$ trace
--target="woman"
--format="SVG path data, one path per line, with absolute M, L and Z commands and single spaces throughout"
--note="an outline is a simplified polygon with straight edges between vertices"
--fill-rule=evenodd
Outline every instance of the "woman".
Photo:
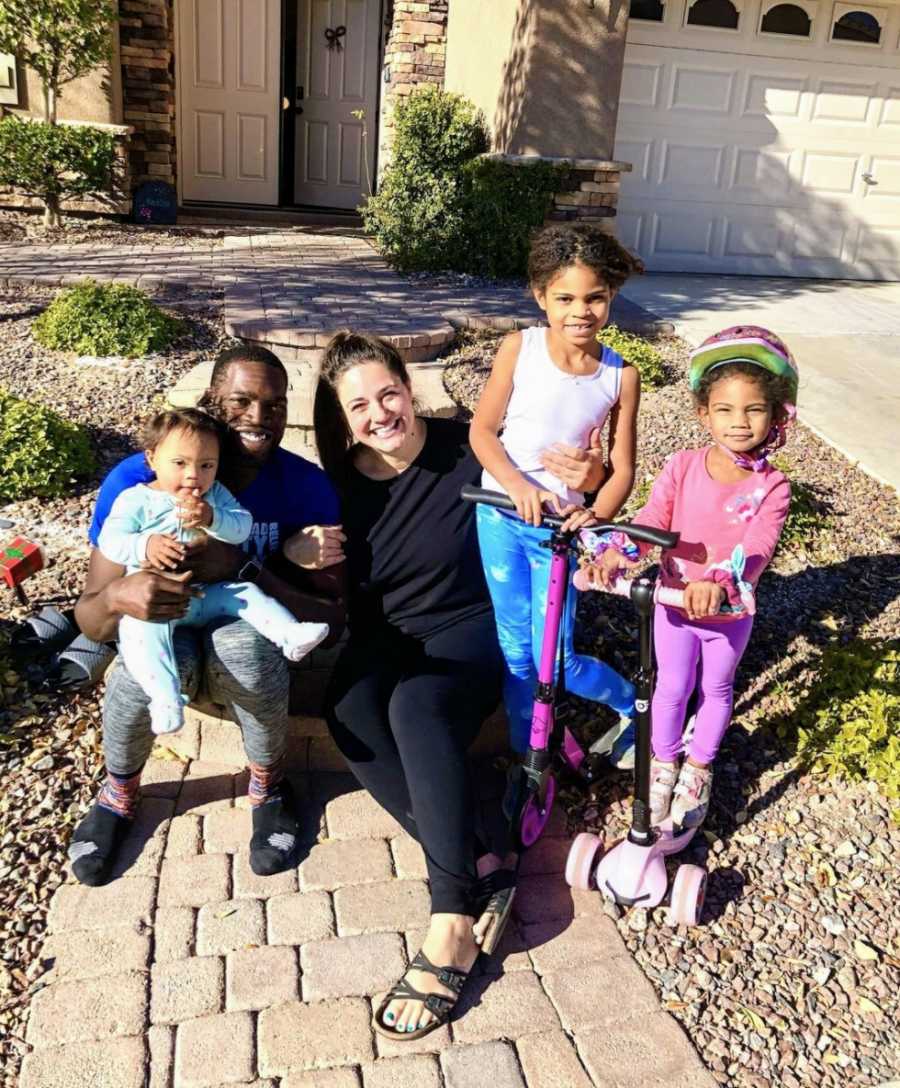
M 329 729 L 357 778 L 424 848 L 431 889 L 431 924 L 419 955 L 376 1012 L 375 1029 L 392 1038 L 416 1039 L 446 1022 L 481 948 L 495 945 L 511 904 L 512 874 L 498 872 L 480 882 L 478 874 L 498 865 L 476 838 L 475 805 L 464 754 L 501 697 L 502 661 L 475 536 L 474 508 L 460 500 L 461 485 L 476 482 L 481 472 L 469 449 L 466 425 L 443 419 L 425 419 L 415 416 L 409 378 L 401 357 L 388 343 L 366 336 L 342 332 L 326 348 L 315 399 L 314 425 L 321 463 L 341 494 L 348 566 L 350 640 L 335 669 L 327 701 Z

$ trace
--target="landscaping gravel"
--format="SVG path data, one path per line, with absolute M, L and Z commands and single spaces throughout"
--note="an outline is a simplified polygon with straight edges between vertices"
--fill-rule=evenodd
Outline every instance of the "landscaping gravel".
M 33 609 L 21 606 L 9 591 L 0 587 L 0 1071 L 0 1086 L 14 1088 L 21 1056 L 27 1049 L 23 1032 L 28 1005 L 49 966 L 38 958 L 45 931 L 47 909 L 55 887 L 64 879 L 65 850 L 73 825 L 95 795 L 102 772 L 99 691 L 67 697 L 39 690 L 40 662 L 33 662 L 26 677 L 12 668 L 4 648 L 10 629 Z M 74 357 L 41 347 L 30 337 L 30 323 L 52 298 L 52 293 L 33 290 L 0 296 L 0 385 L 19 396 L 36 399 L 88 428 L 99 466 L 94 477 L 79 484 L 74 495 L 67 499 L 0 504 L 0 516 L 15 523 L 1 539 L 19 531 L 43 543 L 49 566 L 25 584 L 35 609 L 50 603 L 62 609 L 73 605 L 83 586 L 89 551 L 86 536 L 99 481 L 111 465 L 138 448 L 142 425 L 177 379 L 199 362 L 211 358 L 226 341 L 220 300 L 163 303 L 174 315 L 187 318 L 183 334 L 165 355 L 151 355 L 140 359 L 77 361 Z
M 765 723 L 815 677 L 810 671 L 820 647 L 861 634 L 895 638 L 900 630 L 897 498 L 799 425 L 784 452 L 793 478 L 809 484 L 830 519 L 829 528 L 780 555 L 762 582 L 756 632 L 739 675 L 736 718 L 717 764 L 713 803 L 707 825 L 683 860 L 702 861 L 711 874 L 702 928 L 671 930 L 661 910 L 630 913 L 617 921 L 624 940 L 719 1082 L 731 1088 L 876 1086 L 900 1077 L 900 917 L 897 912 L 900 830 L 890 823 L 886 804 L 873 789 L 825 782 L 800 773 L 790 751 L 778 742 Z M 28 612 L 0 588 L 0 1087 L 13 1088 L 22 1052 L 28 1004 L 49 966 L 40 957 L 49 900 L 63 877 L 65 846 L 73 824 L 93 796 L 102 770 L 98 693 L 69 697 L 40 692 L 10 668 L 2 643 L 13 622 Z M 141 423 L 171 383 L 224 342 L 220 308 L 214 303 L 193 318 L 183 338 L 166 356 L 110 365 L 83 364 L 33 344 L 27 329 L 50 295 L 24 291 L 0 298 L 0 386 L 38 399 L 90 427 L 101 468 L 67 500 L 0 505 L 0 514 L 45 543 L 50 566 L 27 583 L 34 604 L 71 605 L 82 586 L 87 557 L 85 534 L 100 474 L 135 446 Z M 669 452 L 702 440 L 682 385 L 686 351 L 680 340 L 656 338 L 677 383 L 644 394 L 641 409 L 638 480 L 657 473 Z M 632 616 L 626 603 L 593 594 L 582 600 L 581 642 L 630 672 L 634 665 Z M 594 796 L 565 791 L 572 831 L 589 828 L 612 838 L 623 829 L 631 787 L 628 775 L 610 774 Z M 487 374 L 497 337 L 478 337 L 446 356 L 446 384 L 459 403 L 471 406 Z M 576 730 L 591 737 L 603 721 L 592 706 L 572 699 Z
M 680 1021 L 718 1082 L 731 1088 L 798 1088 L 881 1085 L 900 1076 L 900 923 L 896 905 L 900 876 L 900 831 L 874 787 L 830 782 L 801 773 L 791 751 L 766 726 L 815 683 L 814 663 L 821 647 L 857 637 L 900 637 L 900 514 L 895 493 L 871 479 L 804 427 L 796 425 L 781 456 L 793 481 L 812 488 L 812 501 L 828 524 L 779 554 L 761 581 L 755 632 L 738 674 L 735 718 L 716 764 L 712 805 L 705 828 L 679 860 L 706 865 L 710 876 L 702 927 L 670 929 L 665 907 L 620 916 L 618 929 L 668 1009 Z M 638 485 L 656 475 L 671 452 L 704 441 L 685 384 L 687 347 L 673 336 L 653 338 L 668 364 L 672 383 L 643 393 L 639 420 Z M 625 601 L 590 593 L 581 601 L 581 644 L 630 673 L 635 667 L 633 612 Z M 611 843 L 628 829 L 631 776 L 616 772 L 600 784 L 593 798 L 576 789 L 564 791 L 572 831 L 592 830 Z M 444 384 L 457 402 L 471 410 L 487 376 L 499 337 L 482 334 L 448 356 Z M 570 698 L 574 729 L 589 741 L 611 722 L 590 705 Z

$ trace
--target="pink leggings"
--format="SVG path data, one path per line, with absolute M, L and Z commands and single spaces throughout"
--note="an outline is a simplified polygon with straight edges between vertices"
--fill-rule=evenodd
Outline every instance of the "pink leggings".
M 654 617 L 654 638 L 658 675 L 652 706 L 652 748 L 657 759 L 674 762 L 682 749 L 685 707 L 696 682 L 698 659 L 700 663 L 700 688 L 694 732 L 686 753 L 698 764 L 712 764 L 731 718 L 734 675 L 750 636 L 753 620 L 750 616 L 727 622 L 691 621 L 674 609 L 657 604 Z

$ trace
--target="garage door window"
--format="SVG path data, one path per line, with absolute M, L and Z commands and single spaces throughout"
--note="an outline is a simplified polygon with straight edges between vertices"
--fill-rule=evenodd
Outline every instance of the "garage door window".
M 696 0 L 689 8 L 686 21 L 689 25 L 709 27 L 723 29 L 738 29 L 739 13 L 735 5 L 729 0 Z
M 629 15 L 631 19 L 637 19 L 647 21 L 662 22 L 664 17 L 664 4 L 658 0 L 631 0 Z
M 835 8 L 835 21 L 833 25 L 831 37 L 833 41 L 853 42 L 859 44 L 879 45 L 881 40 L 882 23 L 874 10 L 851 8 L 847 5 L 839 4 Z
M 761 33 L 803 37 L 810 38 L 812 21 L 810 15 L 802 8 L 794 4 L 784 3 L 777 3 L 763 14 L 760 27 Z

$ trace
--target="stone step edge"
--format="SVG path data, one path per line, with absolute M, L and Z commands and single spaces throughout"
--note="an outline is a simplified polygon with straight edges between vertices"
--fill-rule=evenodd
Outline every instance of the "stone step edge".
M 180 762 L 194 761 L 241 770 L 246 766 L 241 730 L 237 724 L 223 716 L 224 708 L 208 704 L 186 707 L 184 727 L 178 732 L 157 739 L 151 758 Z M 347 772 L 347 765 L 329 733 L 325 719 L 313 716 L 292 715 L 287 718 L 288 736 L 287 764 L 290 769 L 306 772 Z M 475 758 L 486 758 L 505 754 L 509 752 L 507 719 L 501 706 L 485 722 L 468 754 Z

